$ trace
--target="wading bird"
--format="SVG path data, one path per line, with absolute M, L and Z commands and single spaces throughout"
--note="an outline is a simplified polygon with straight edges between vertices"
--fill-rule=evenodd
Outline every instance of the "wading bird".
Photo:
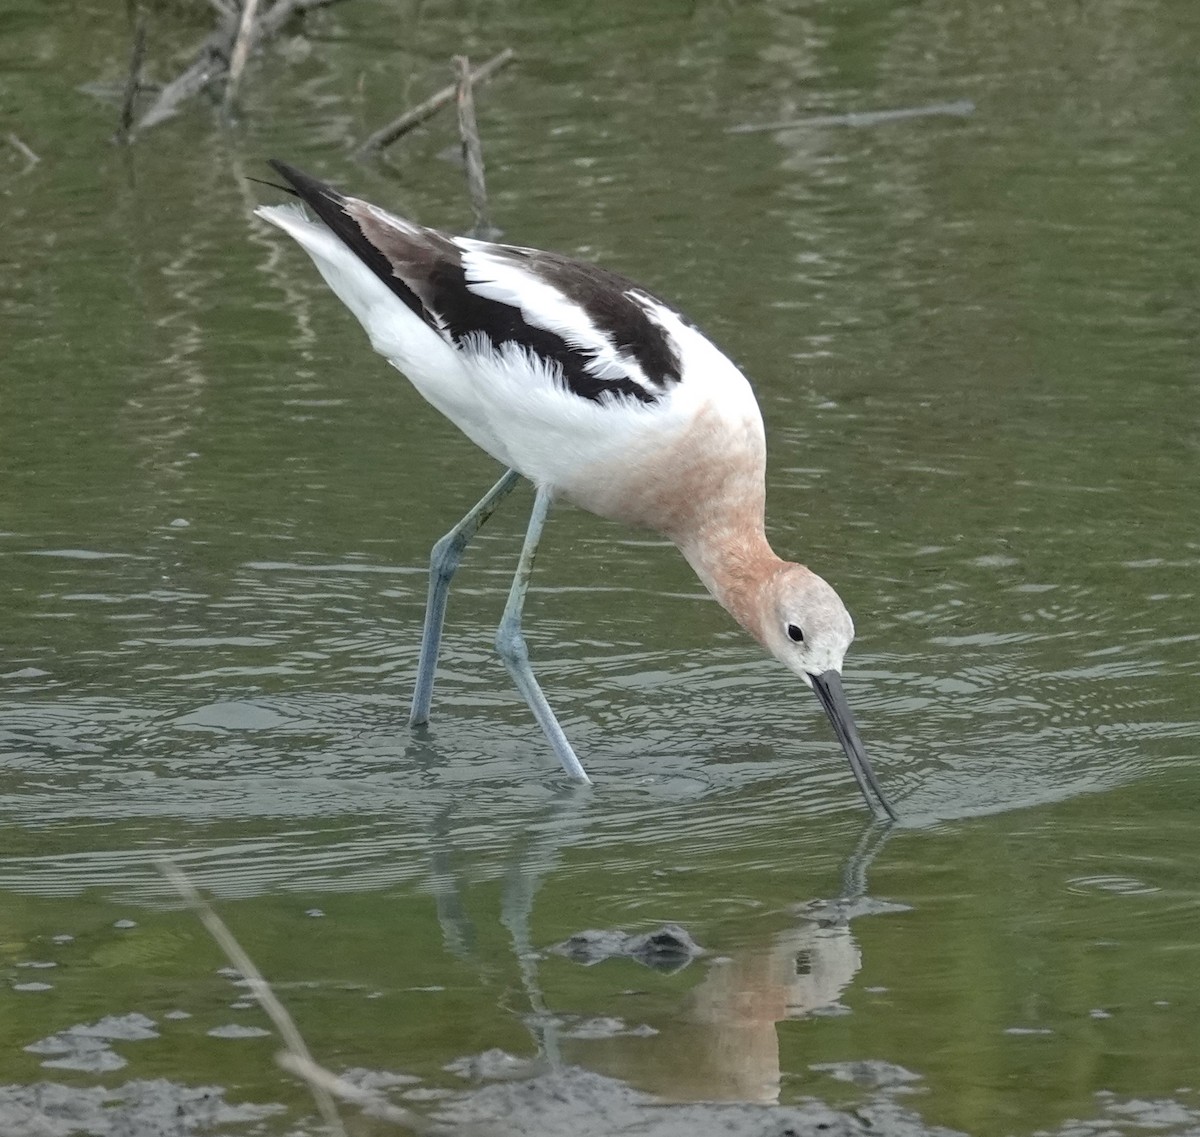
M 535 500 L 512 587 L 496 636 L 496 648 L 569 777 L 589 781 L 534 676 L 520 623 L 534 556 L 551 503 L 559 495 L 602 517 L 656 530 L 675 543 L 715 599 L 769 652 L 817 693 L 870 808 L 896 816 L 877 782 L 844 694 L 840 671 L 855 629 L 835 589 L 806 567 L 779 559 L 765 537 L 765 436 L 760 410 L 747 379 L 708 339 L 653 294 L 613 272 L 552 253 L 451 236 L 398 217 L 361 199 L 348 196 L 280 161 L 272 162 L 301 203 L 259 207 L 257 214 L 294 238 L 366 331 L 374 348 L 407 377 L 420 394 L 508 470 L 474 508 L 433 547 L 427 606 L 410 722 L 427 723 L 449 586 L 468 542 L 522 476 L 535 485 Z

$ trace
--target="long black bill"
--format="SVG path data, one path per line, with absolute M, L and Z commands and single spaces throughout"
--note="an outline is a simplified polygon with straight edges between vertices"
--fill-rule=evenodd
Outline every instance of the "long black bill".
M 871 796 L 873 792 L 884 812 L 893 822 L 899 819 L 878 783 L 860 738 L 842 686 L 840 673 L 835 670 L 829 670 L 819 675 L 810 675 L 813 687 L 828 717 L 845 752 L 860 789 L 870 809 L 875 813 L 875 804 Z

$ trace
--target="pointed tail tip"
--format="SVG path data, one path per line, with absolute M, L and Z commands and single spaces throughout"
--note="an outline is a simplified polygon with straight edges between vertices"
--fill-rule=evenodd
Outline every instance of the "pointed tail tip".
M 265 162 L 282 177 L 291 187 L 281 187 L 318 211 L 329 206 L 329 202 L 338 207 L 346 201 L 345 196 L 332 186 L 318 178 L 306 173 L 288 162 L 275 158 L 269 158 Z

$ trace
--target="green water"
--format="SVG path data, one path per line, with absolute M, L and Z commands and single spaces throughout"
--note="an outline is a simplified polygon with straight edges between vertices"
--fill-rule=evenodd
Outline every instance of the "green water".
M 903 1105 L 924 1122 L 984 1136 L 1058 1131 L 1139 1098 L 1176 1103 L 1180 1134 L 1200 1124 L 1200 863 L 1195 836 L 1199 795 L 1200 293 L 1196 263 L 1200 16 L 1191 0 L 680 3 L 343 3 L 251 65 L 239 121 L 223 129 L 202 103 L 123 150 L 109 143 L 117 111 L 76 86 L 123 78 L 129 37 L 121 5 L 7 0 L 0 15 L 0 108 L 39 164 L 0 140 L 0 1084 L 118 1085 L 137 1077 L 225 1087 L 230 1100 L 284 1104 L 263 1132 L 311 1124 L 312 1103 L 273 1063 L 274 1039 L 210 1037 L 213 1027 L 266 1024 L 219 969 L 226 962 L 153 868 L 171 855 L 214 897 L 327 1066 L 396 1070 L 453 1089 L 445 1063 L 493 1048 L 608 1074 L 668 1100 L 823 1100 L 848 1109 L 871 1095 L 814 1066 L 890 1062 L 919 1076 Z M 351 162 L 352 144 L 445 81 L 453 52 L 482 58 L 511 43 L 519 60 L 478 96 L 494 215 L 508 239 L 599 259 L 675 300 L 743 365 L 757 387 L 768 429 L 771 539 L 837 584 L 859 625 L 845 680 L 877 769 L 906 822 L 880 841 L 816 702 L 731 625 L 670 546 L 563 507 L 548 528 L 530 603 L 530 643 L 548 695 L 597 784 L 589 793 L 567 788 L 491 648 L 530 496 L 519 494 L 474 545 L 454 594 L 431 731 L 415 738 L 405 726 L 430 545 L 498 473 L 389 370 L 287 239 L 251 218 L 267 156 L 278 155 L 433 225 L 469 225 L 450 119 L 437 120 L 372 166 Z M 587 968 L 545 949 L 584 928 L 643 930 L 679 923 L 712 954 L 668 976 L 619 959 Z M 155 1020 L 160 1038 L 112 1043 L 127 1066 L 102 1072 L 51 1067 L 26 1047 L 73 1025 L 136 1012 Z M 976 113 L 740 135 L 730 125 L 964 99 Z M 204 4 L 153 10 L 150 71 L 163 81 L 207 28 Z

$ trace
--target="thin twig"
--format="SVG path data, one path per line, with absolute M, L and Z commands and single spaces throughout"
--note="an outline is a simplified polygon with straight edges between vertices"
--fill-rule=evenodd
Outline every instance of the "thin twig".
M 471 235 L 484 240 L 493 239 L 495 232 L 488 218 L 488 206 L 482 148 L 474 107 L 469 59 L 465 56 L 455 56 L 453 61 L 458 74 L 457 100 L 458 123 L 461 140 L 467 187 L 474 217 L 474 225 Z
M 303 1064 L 316 1065 L 290 1014 L 274 994 L 264 977 L 224 923 L 207 902 L 202 898 L 182 871 L 172 862 L 164 860 L 157 863 L 160 872 L 195 912 L 206 929 L 244 979 L 249 989 L 280 1034 L 288 1052 Z M 347 1137 L 333 1100 L 325 1086 L 309 1080 L 309 1087 L 319 1110 L 335 1137 Z
M 385 148 L 432 116 L 455 99 L 458 91 L 458 83 L 445 87 L 416 107 L 411 109 L 368 137 L 356 151 L 356 157 L 364 158 Z M 473 71 L 470 77 L 472 86 L 485 82 L 498 70 L 512 60 L 515 54 L 511 48 L 506 48 L 494 57 Z
M 135 104 L 141 88 L 141 75 L 146 45 L 146 24 L 144 11 L 139 4 L 135 10 L 133 40 L 128 73 L 123 93 L 122 105 L 114 140 L 120 143 L 127 143 L 133 123 Z
M 23 141 L 14 132 L 9 132 L 6 137 L 9 144 L 21 154 L 26 160 L 26 166 L 23 172 L 27 172 L 40 162 L 40 156 L 36 153 Z
M 257 37 L 256 23 L 259 0 L 244 0 L 237 33 L 229 63 L 229 71 L 224 93 L 223 104 L 224 113 L 228 115 L 232 108 L 237 88 L 253 42 Z

